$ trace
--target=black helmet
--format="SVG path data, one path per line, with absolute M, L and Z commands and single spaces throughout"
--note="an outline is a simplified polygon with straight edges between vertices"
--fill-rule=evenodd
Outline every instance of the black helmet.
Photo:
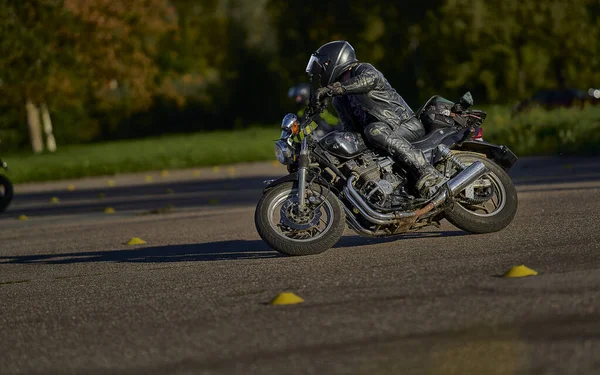
M 292 87 L 288 91 L 288 97 L 294 100 L 298 103 L 302 103 L 307 102 L 310 98 L 311 86 L 307 83 L 302 83 Z
M 339 78 L 341 74 L 358 61 L 355 54 L 354 48 L 347 42 L 343 41 L 333 41 L 323 45 L 312 55 L 306 67 L 306 71 L 311 77 L 315 75 L 320 76 L 320 83 L 322 87 L 330 84 L 334 82 Z

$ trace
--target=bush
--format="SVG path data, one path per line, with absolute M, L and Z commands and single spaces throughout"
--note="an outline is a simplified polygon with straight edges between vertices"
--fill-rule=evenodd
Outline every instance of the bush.
M 493 107 L 488 109 L 488 116 L 483 126 L 485 140 L 497 144 L 504 144 L 511 148 L 518 156 L 561 154 L 574 154 L 583 155 L 600 154 L 600 107 L 590 107 L 583 109 L 565 108 L 548 111 L 536 109 L 511 117 L 507 109 Z

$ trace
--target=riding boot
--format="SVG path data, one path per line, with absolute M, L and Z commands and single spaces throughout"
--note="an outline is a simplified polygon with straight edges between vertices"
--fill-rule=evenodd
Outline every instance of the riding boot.
M 400 137 L 396 137 L 392 136 L 386 139 L 386 144 L 388 151 L 400 165 L 404 166 L 414 173 L 417 180 L 415 186 L 421 197 L 428 199 L 432 197 L 437 191 L 439 187 L 444 181 L 444 176 L 427 161 L 421 151 L 416 149 L 407 141 Z
M 398 163 L 406 168 L 411 172 L 415 174 L 416 182 L 415 186 L 421 197 L 428 199 L 433 196 L 440 186 L 444 181 L 444 176 L 431 165 L 425 158 L 422 151 L 415 149 L 410 142 L 398 135 L 392 132 L 389 126 L 380 122 L 378 123 L 371 123 L 366 129 L 365 134 L 370 142 L 377 146 L 386 150 Z

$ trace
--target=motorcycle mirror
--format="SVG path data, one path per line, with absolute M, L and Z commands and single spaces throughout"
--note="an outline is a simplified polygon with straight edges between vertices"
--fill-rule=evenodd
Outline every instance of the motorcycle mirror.
M 465 92 L 467 93 L 463 94 L 459 100 L 459 102 L 463 108 L 464 109 L 466 109 L 470 107 L 474 104 L 472 96 L 470 92 Z
M 458 113 L 459 113 L 466 110 L 472 106 L 474 104 L 472 96 L 470 92 L 466 92 L 466 93 L 462 95 L 459 99 L 458 103 L 455 103 L 453 107 L 452 108 L 453 112 Z

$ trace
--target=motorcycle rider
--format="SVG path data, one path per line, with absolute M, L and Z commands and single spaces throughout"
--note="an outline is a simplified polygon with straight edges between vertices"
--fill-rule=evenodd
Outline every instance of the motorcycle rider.
M 288 89 L 288 97 L 296 102 L 299 108 L 297 112 L 297 116 L 302 116 L 304 107 L 309 104 L 311 92 L 311 86 L 307 83 L 300 83 Z M 322 117 L 319 113 L 312 120 L 319 126 L 315 131 L 317 139 L 321 138 L 333 130 L 337 122 L 336 118 L 325 110 Z
M 347 41 L 339 40 L 324 44 L 310 57 L 306 70 L 310 77 L 318 76 L 321 87 L 315 91 L 315 99 L 320 102 L 329 96 L 333 97 L 332 104 L 337 112 L 343 130 L 363 133 L 370 144 L 388 153 L 401 165 L 415 174 L 417 190 L 422 197 L 430 198 L 444 181 L 444 177 L 426 160 L 422 152 L 414 148 L 411 143 L 423 137 L 426 132 L 423 124 L 415 116 L 413 111 L 389 83 L 381 72 L 370 64 L 358 62 L 354 49 Z

